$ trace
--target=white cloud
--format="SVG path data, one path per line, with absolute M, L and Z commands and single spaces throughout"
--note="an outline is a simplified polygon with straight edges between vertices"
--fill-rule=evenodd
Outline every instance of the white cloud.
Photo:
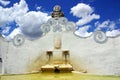
M 93 11 L 93 10 L 90 6 L 83 3 L 80 3 L 75 6 L 71 8 L 71 14 L 72 12 L 74 16 L 79 17 L 86 17 L 86 15 L 88 15 L 94 12 Z
M 16 3 L 12 6 L 14 7 L 6 8 L 0 7 L 0 16 L 1 14 L 0 22 L 0 26 L 1 26 L 7 23 L 8 22 L 10 22 L 15 21 L 20 28 L 24 35 L 26 35 L 28 37 L 33 39 L 34 38 L 40 37 L 42 33 L 40 30 L 40 26 L 42 23 L 47 21 L 50 17 L 47 13 L 44 13 L 40 11 L 29 11 L 28 5 L 25 0 L 20 0 L 20 2 L 18 3 Z
M 103 28 L 108 27 L 110 21 L 108 20 L 106 21 L 105 21 L 101 23 L 97 21 L 95 24 L 95 26 L 97 26 L 99 28 Z
M 99 16 L 98 16 L 94 14 L 92 15 L 88 15 L 85 17 L 77 21 L 76 24 L 80 26 L 86 24 L 90 22 L 94 19 L 99 19 Z
M 25 14 L 25 15 L 17 19 L 17 22 L 20 27 L 21 31 L 22 29 L 23 34 L 24 34 L 28 37 L 30 38 L 31 36 L 32 39 L 40 37 L 42 34 L 41 30 L 40 29 L 40 25 L 45 22 L 51 17 L 47 15 L 49 14 L 41 12 L 39 11 L 37 12 L 33 11 L 32 11 Z
M 36 9 L 37 10 L 39 11 L 42 7 L 41 6 L 37 6 Z
M 102 23 L 98 22 L 95 23 L 96 29 L 97 30 L 101 30 L 103 28 L 107 28 L 109 30 L 114 30 L 116 26 L 116 23 L 113 21 L 107 20 L 103 22 Z
M 88 23 L 95 19 L 99 19 L 100 17 L 101 16 L 93 13 L 94 11 L 94 9 L 90 6 L 86 4 L 82 3 L 80 3 L 75 6 L 71 8 L 71 14 L 72 12 L 74 17 L 75 16 L 79 18 L 81 18 L 75 23 L 79 26 L 80 26 Z
M 120 21 L 120 18 L 117 20 Z
M 20 34 L 21 34 L 21 30 L 18 28 L 17 28 L 13 30 L 10 35 L 7 36 L 6 39 L 9 40 L 13 39 L 15 35 Z
M 82 27 L 78 29 L 80 30 L 75 31 L 75 34 L 80 37 L 84 37 L 82 38 L 88 37 L 92 35 L 92 32 L 89 33 L 88 30 L 90 27 L 89 25 L 85 26 Z
M 116 22 L 108 20 L 107 20 L 103 22 L 102 23 L 98 22 L 95 23 L 96 29 L 96 30 L 100 30 L 104 28 L 106 28 L 107 29 L 106 34 L 107 37 L 116 37 L 120 35 L 120 30 L 118 29 L 114 29 L 117 27 Z
M 22 16 L 27 13 L 28 9 L 28 6 L 24 0 L 22 0 L 18 3 L 16 3 L 12 6 L 14 7 L 6 8 L 0 7 L 0 17 L 1 15 L 0 20 L 0 26 L 6 24 L 7 22 L 11 22 Z
M 120 36 L 120 30 L 111 30 L 113 31 L 108 31 L 106 32 L 106 36 L 111 37 L 115 37 Z
M 8 34 L 10 30 L 10 28 L 12 27 L 9 26 L 5 27 L 5 29 L 0 33 L 4 34 Z
M 10 5 L 10 1 L 2 0 L 0 0 L 0 3 L 4 6 L 8 5 L 9 3 Z
M 112 21 L 111 22 L 109 26 L 109 29 L 112 30 L 114 30 L 116 26 L 116 23 Z

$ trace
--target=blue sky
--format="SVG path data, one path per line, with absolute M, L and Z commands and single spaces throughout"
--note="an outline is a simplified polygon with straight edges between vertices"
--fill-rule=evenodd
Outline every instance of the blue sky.
M 35 11 L 36 9 L 36 7 L 41 7 L 41 8 L 40 10 L 44 12 L 50 12 L 52 11 L 54 6 L 56 5 L 60 5 L 61 6 L 63 11 L 65 14 L 65 16 L 71 20 L 76 20 L 73 16 L 69 14 L 70 12 L 70 10 L 71 8 L 79 3 L 84 3 L 89 5 L 95 9 L 95 10 L 94 12 L 100 15 L 101 15 L 101 21 L 103 21 L 107 19 L 114 20 L 118 20 L 116 19 L 120 18 L 120 10 L 119 12 L 120 6 L 120 1 L 118 0 L 103 0 L 105 1 L 101 0 L 26 0 L 27 3 L 30 10 L 31 11 Z M 9 7 L 11 6 L 15 3 L 17 3 L 21 0 L 11 0 L 11 3 L 5 7 Z
M 78 36 L 87 37 L 91 35 L 95 30 L 99 30 L 99 29 L 104 31 L 108 37 L 114 37 L 120 35 L 120 4 L 120 0 L 0 0 L 0 30 L 1 34 L 7 37 L 9 38 L 7 39 L 12 39 L 16 34 L 21 33 L 22 33 L 29 38 L 33 37 L 35 34 L 36 36 L 35 38 L 39 36 L 40 32 L 39 30 L 35 31 L 40 25 L 48 20 L 52 11 L 54 6 L 56 5 L 60 5 L 65 16 L 69 21 L 74 21 L 78 27 L 76 32 L 75 32 Z

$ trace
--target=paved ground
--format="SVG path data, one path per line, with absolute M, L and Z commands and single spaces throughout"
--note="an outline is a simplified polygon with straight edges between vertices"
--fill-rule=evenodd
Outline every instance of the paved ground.
M 22 75 L 24 74 L 20 75 L 4 75 L 0 76 L 0 80 L 120 80 L 120 76 L 104 76 L 90 75 L 83 74 L 69 73 L 55 73 L 57 74 L 53 73 L 37 73 L 35 74 L 28 74 Z
M 2 71 L 2 63 L 0 61 L 0 74 Z

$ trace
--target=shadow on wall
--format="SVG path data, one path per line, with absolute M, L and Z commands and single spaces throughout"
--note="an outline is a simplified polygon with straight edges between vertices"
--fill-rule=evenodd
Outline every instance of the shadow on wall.
M 32 57 L 29 62 L 28 64 L 27 71 L 27 72 L 31 72 L 29 73 L 34 72 L 40 72 L 41 66 L 46 64 L 47 60 L 46 57 L 45 52 L 41 52 L 43 53 L 39 53 L 39 55 L 35 58 Z

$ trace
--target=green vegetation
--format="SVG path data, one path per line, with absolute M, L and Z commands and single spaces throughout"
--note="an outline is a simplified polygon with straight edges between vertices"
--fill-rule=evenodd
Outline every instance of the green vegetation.
M 13 75 L 2 75 L 0 76 L 0 80 L 120 80 L 120 76 L 107 76 L 93 75 L 84 74 L 70 73 L 38 73 L 34 74 L 27 74 Z

